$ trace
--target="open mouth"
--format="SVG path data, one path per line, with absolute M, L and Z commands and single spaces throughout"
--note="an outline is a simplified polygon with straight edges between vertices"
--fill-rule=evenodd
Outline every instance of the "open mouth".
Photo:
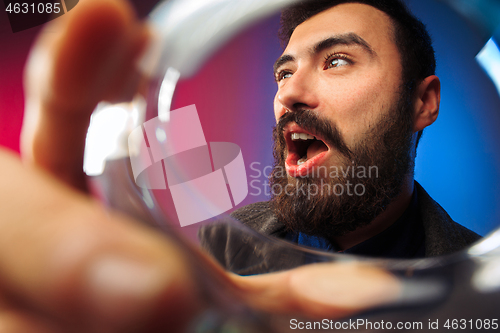
M 330 149 L 328 145 L 319 137 L 301 128 L 296 123 L 287 127 L 284 132 L 288 153 L 285 164 L 287 172 L 290 176 L 296 177 L 309 175 L 315 166 L 321 165 L 326 155 Z

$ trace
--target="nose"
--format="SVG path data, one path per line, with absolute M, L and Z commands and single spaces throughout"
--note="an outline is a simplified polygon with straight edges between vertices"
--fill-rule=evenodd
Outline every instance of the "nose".
M 319 102 L 316 90 L 315 81 L 310 72 L 309 74 L 304 71 L 297 70 L 292 76 L 286 79 L 279 88 L 275 98 L 275 106 L 276 118 L 278 119 L 286 112 L 291 111 L 295 111 L 299 109 L 307 109 L 312 110 L 318 107 Z

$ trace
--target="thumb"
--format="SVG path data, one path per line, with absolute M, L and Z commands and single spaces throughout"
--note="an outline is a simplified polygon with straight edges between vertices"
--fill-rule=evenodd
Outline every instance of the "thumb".
M 34 45 L 25 70 L 25 115 L 21 138 L 21 149 L 24 160 L 42 167 L 72 186 L 86 190 L 84 173 L 82 169 L 85 138 L 91 114 L 98 102 L 103 100 L 116 101 L 131 98 L 139 81 L 139 74 L 134 70 L 136 61 L 148 39 L 147 29 L 135 17 L 132 9 L 127 2 L 119 0 L 84 0 L 69 13 L 59 18 L 46 28 Z M 121 93 L 127 92 L 126 96 Z

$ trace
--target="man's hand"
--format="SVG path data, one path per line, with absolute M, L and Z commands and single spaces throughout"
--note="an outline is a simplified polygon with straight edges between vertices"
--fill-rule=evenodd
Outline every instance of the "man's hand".
M 3 310 L 0 325 L 30 325 L 55 328 L 64 331 L 123 331 L 141 324 L 141 330 L 161 323 L 173 331 L 187 323 L 201 307 L 186 259 L 179 249 L 160 235 L 120 214 L 104 210 L 99 203 L 78 190 L 87 191 L 82 165 L 85 138 L 90 116 L 97 103 L 103 100 L 118 101 L 130 99 L 136 91 L 140 78 L 134 70 L 136 61 L 146 46 L 148 33 L 143 23 L 138 21 L 129 5 L 122 1 L 80 1 L 76 8 L 57 20 L 42 33 L 34 46 L 26 68 L 25 79 L 26 109 L 22 135 L 22 153 L 25 166 L 4 151 L 0 156 L 2 168 L 1 184 L 2 222 L 0 236 L 0 267 Z
M 21 149 L 24 160 L 42 167 L 70 185 L 82 189 L 86 188 L 82 167 L 85 138 L 91 114 L 97 104 L 103 100 L 115 102 L 131 99 L 136 91 L 140 78 L 135 66 L 148 41 L 148 31 L 143 23 L 136 19 L 131 7 L 124 1 L 100 0 L 80 1 L 76 8 L 59 18 L 45 29 L 35 44 L 28 60 L 25 76 L 25 116 L 21 140 Z
M 87 0 L 80 2 L 76 8 L 56 21 L 39 39 L 35 45 L 26 70 L 26 113 L 22 136 L 23 165 L 15 156 L 0 149 L 0 201 L 2 216 L 0 227 L 0 332 L 67 332 L 182 331 L 190 321 L 208 307 L 186 254 L 171 240 L 118 213 L 108 211 L 85 193 L 86 188 L 82 165 L 85 137 L 91 112 L 100 100 L 122 101 L 132 97 L 141 79 L 133 69 L 148 40 L 148 30 L 137 20 L 128 4 L 120 0 Z M 382 270 L 358 265 L 327 264 L 307 266 L 291 271 L 252 277 L 240 277 L 224 272 L 199 252 L 200 259 L 206 261 L 212 277 L 223 282 L 226 294 L 256 310 L 276 314 L 290 314 L 333 319 L 396 300 L 400 286 L 395 278 Z
M 140 331 L 146 331 L 150 327 L 167 327 L 177 332 L 195 315 L 201 307 L 187 260 L 179 249 L 160 235 L 118 213 L 106 211 L 93 199 L 66 186 L 43 171 L 28 167 L 23 167 L 18 159 L 5 151 L 0 151 L 2 174 L 0 178 L 2 217 L 0 228 L 0 332 L 37 332 L 38 327 L 63 332 L 123 332 L 140 325 Z

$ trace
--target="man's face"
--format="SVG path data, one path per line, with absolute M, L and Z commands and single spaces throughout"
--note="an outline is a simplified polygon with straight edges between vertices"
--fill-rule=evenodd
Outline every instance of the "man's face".
M 337 127 L 343 140 L 351 148 L 364 139 L 366 135 L 389 110 L 399 97 L 402 71 L 399 51 L 394 42 L 391 21 L 386 14 L 370 6 L 361 4 L 341 4 L 318 14 L 298 26 L 291 37 L 290 41 L 281 58 L 286 61 L 276 68 L 278 91 L 275 98 L 274 108 L 277 121 L 288 111 L 303 109 L 314 111 L 320 117 L 329 121 Z M 288 174 L 305 176 L 312 165 L 338 165 L 342 163 L 338 150 L 327 143 L 327 147 L 318 145 L 316 151 L 308 153 L 308 161 L 317 153 L 325 152 L 321 157 L 297 167 L 297 160 L 303 157 L 289 151 L 286 165 Z M 286 142 L 291 142 L 290 132 L 301 132 L 301 128 L 290 124 L 285 130 Z M 288 145 L 292 150 L 294 145 Z
M 399 51 L 394 42 L 394 35 L 390 18 L 384 13 L 370 6 L 361 4 L 341 4 L 317 14 L 298 26 L 292 35 L 287 47 L 275 66 L 275 74 L 279 88 L 274 101 L 275 116 L 278 123 L 275 132 L 275 153 L 278 167 L 284 166 L 287 172 L 284 177 L 275 171 L 271 180 L 273 185 L 278 184 L 282 191 L 273 198 L 278 215 L 291 229 L 316 234 L 333 233 L 342 234 L 367 224 L 382 211 L 399 192 L 404 178 L 412 164 L 412 133 L 410 96 L 403 90 L 402 69 Z M 349 182 L 359 183 L 358 194 L 349 196 L 345 191 Z M 321 189 L 325 183 L 342 185 L 344 192 L 340 195 L 340 187 L 328 189 L 329 193 L 323 193 Z M 377 174 L 358 174 L 363 166 L 366 172 L 371 165 Z M 311 196 L 311 184 L 320 185 L 319 192 Z M 307 193 L 295 190 L 307 184 Z M 282 188 L 289 185 L 286 191 Z

